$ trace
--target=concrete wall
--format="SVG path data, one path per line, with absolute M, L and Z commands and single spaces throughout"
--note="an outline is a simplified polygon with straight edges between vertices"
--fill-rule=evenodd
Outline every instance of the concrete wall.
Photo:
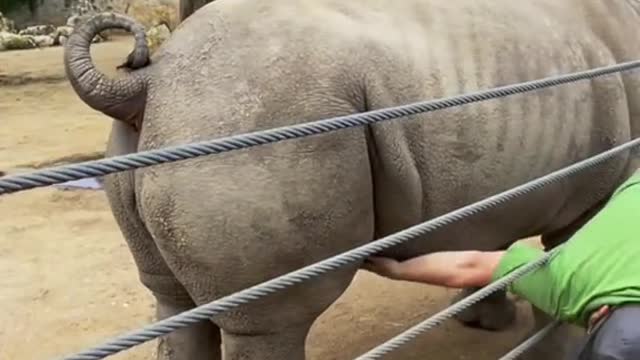
M 32 25 L 49 24 L 59 26 L 65 24 L 68 18 L 72 15 L 85 13 L 93 8 L 98 11 L 112 10 L 118 12 L 127 14 L 136 18 L 147 26 L 156 25 L 160 17 L 164 21 L 168 21 L 173 26 L 177 20 L 177 16 L 178 0 L 36 0 L 37 6 L 33 13 L 26 5 L 14 11 L 4 14 L 15 22 L 17 28 L 22 28 Z

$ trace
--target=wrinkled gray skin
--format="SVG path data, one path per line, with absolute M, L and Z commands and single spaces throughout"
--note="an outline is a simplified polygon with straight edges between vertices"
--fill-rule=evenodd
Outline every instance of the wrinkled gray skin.
M 142 29 L 126 17 L 103 15 L 86 24 L 67 41 L 65 62 L 73 88 L 88 105 L 115 118 L 107 155 L 124 154 L 435 98 L 640 58 L 639 17 L 626 0 L 549 0 L 515 1 L 415 0 L 392 2 L 385 0 L 218 0 L 199 9 L 184 21 L 148 64 Z M 640 134 L 640 79 L 635 71 L 492 101 L 312 137 L 107 176 L 105 184 L 112 210 L 133 254 L 143 282 L 155 294 L 159 319 L 245 288 L 447 212 L 588 157 Z M 344 292 L 360 264 L 351 266 L 164 337 L 160 344 L 159 359 L 219 359 L 222 338 L 225 359 L 304 359 L 304 340 L 313 321 Z M 381 254 L 403 259 L 438 250 L 501 249 L 521 238 L 542 233 L 547 248 L 563 242 L 598 209 L 618 185 L 639 165 L 625 155 L 607 164 L 463 221 Z M 121 80 L 108 80 L 93 67 L 88 51 L 91 37 L 100 30 L 123 26 L 136 34 L 136 48 L 125 65 L 131 72 Z M 502 293 L 462 317 L 485 328 L 503 328 L 513 320 L 513 309 Z M 527 354 L 534 359 L 559 359 L 559 347 L 569 344 L 563 327 L 540 348 Z M 537 328 L 549 319 L 537 312 Z

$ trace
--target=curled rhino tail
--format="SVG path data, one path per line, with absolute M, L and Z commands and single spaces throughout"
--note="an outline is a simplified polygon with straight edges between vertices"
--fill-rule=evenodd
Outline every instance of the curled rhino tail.
M 129 55 L 126 62 L 117 68 L 140 69 L 150 64 L 149 51 L 144 27 L 133 19 L 124 15 L 112 13 L 102 13 L 96 15 L 75 29 L 65 44 L 64 55 L 64 64 L 66 73 L 76 93 L 90 107 L 118 120 L 124 121 L 135 127 L 139 126 L 146 100 L 147 81 L 143 74 L 139 72 L 132 71 L 125 77 L 121 79 L 109 79 L 97 69 L 91 58 L 90 49 L 93 38 L 101 32 L 110 29 L 123 29 L 133 33 L 135 41 L 134 49 Z

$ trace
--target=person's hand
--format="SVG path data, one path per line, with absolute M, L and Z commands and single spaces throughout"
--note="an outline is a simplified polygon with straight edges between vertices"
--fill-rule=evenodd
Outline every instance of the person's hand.
M 607 305 L 603 305 L 597 310 L 593 312 L 590 316 L 588 323 L 588 331 L 591 332 L 596 325 L 607 316 L 609 315 L 610 311 L 610 307 Z
M 362 268 L 375 273 L 381 276 L 386 277 L 393 279 L 397 279 L 401 278 L 401 264 L 397 261 L 393 259 L 389 258 L 379 257 L 371 257 L 364 261 Z

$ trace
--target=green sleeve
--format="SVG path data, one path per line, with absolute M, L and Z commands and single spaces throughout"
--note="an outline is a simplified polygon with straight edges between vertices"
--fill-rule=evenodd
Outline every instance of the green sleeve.
M 520 296 L 541 310 L 554 317 L 557 309 L 557 300 L 552 291 L 553 287 L 551 286 L 552 280 L 548 265 L 545 266 L 521 277 L 509 286 L 508 290 Z M 538 259 L 546 253 L 543 250 L 532 247 L 519 242 L 513 244 L 505 253 L 493 275 L 493 281 L 503 277 L 516 270 L 522 266 Z

